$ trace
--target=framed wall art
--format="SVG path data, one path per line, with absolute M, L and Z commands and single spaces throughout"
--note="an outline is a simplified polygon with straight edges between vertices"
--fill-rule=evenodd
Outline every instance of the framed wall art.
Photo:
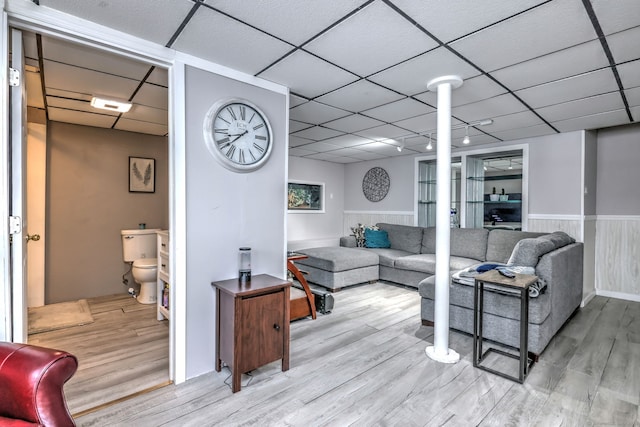
M 324 213 L 324 183 L 290 182 L 288 184 L 288 208 L 289 212 L 295 212 Z
M 129 192 L 155 193 L 155 159 L 151 158 L 133 157 L 129 156 Z

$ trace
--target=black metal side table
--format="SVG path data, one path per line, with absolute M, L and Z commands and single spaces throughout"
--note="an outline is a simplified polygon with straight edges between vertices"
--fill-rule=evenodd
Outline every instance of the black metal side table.
M 509 278 L 502 275 L 496 270 L 491 270 L 476 276 L 474 286 L 474 318 L 473 341 L 473 366 L 478 368 L 517 382 L 523 383 L 534 361 L 528 357 L 528 314 L 529 298 L 528 291 L 530 286 L 538 280 L 538 276 L 532 275 L 518 274 L 513 278 Z M 515 355 L 496 348 L 489 348 L 483 353 L 483 337 L 482 333 L 483 317 L 483 305 L 485 284 L 514 289 L 520 292 L 521 309 L 520 324 L 520 342 L 519 355 Z M 518 378 L 482 365 L 483 360 L 491 351 L 505 356 L 519 360 Z

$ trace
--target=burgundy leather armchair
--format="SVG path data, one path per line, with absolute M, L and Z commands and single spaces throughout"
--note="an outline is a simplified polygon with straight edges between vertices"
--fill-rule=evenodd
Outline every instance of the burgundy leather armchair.
M 68 410 L 63 391 L 64 383 L 70 379 L 77 370 L 78 362 L 75 356 L 67 352 L 24 344 L 0 342 L 0 426 L 28 426 L 37 425 L 49 427 L 76 426 Z

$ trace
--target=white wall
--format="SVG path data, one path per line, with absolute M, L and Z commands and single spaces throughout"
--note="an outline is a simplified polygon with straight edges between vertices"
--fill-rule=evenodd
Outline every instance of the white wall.
M 294 157 L 289 157 L 288 180 L 315 183 L 324 183 L 325 187 L 324 206 L 324 213 L 306 212 L 288 212 L 287 217 L 288 250 L 293 250 L 321 246 L 337 246 L 342 235 L 342 225 L 344 209 L 344 192 L 345 186 L 344 165 L 317 160 Z
M 192 67 L 186 67 L 186 200 L 187 230 L 186 256 L 187 260 L 186 342 L 187 366 L 186 377 L 190 378 L 214 370 L 215 356 L 216 316 L 215 293 L 210 282 L 238 277 L 238 247 L 246 246 L 252 247 L 252 274 L 266 273 L 281 278 L 285 277 L 286 232 L 285 227 L 287 151 L 287 98 L 285 94 L 273 92 Z M 250 173 L 234 173 L 221 166 L 211 155 L 204 144 L 203 121 L 210 106 L 218 100 L 229 97 L 240 97 L 250 100 L 264 111 L 271 124 L 274 136 L 274 145 L 270 159 L 262 168 Z

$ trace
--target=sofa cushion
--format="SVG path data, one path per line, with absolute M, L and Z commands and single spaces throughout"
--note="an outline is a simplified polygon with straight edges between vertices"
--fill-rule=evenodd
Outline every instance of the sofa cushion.
M 387 231 L 391 246 L 392 249 L 402 250 L 416 254 L 420 253 L 423 229 L 421 227 L 382 223 L 378 223 L 377 226 L 382 230 Z
M 525 238 L 516 243 L 511 256 L 507 263 L 508 265 L 521 266 L 536 267 L 541 256 L 555 249 L 554 245 L 550 240 L 539 237 L 537 238 Z
M 573 238 L 564 232 L 560 231 L 557 231 L 552 233 L 540 236 L 541 239 L 545 239 L 550 241 L 554 244 L 554 249 L 558 249 L 567 245 L 576 242 Z
M 436 264 L 436 254 L 417 254 L 398 258 L 394 264 L 394 268 L 402 270 L 407 270 L 421 272 L 431 274 L 435 274 Z M 450 256 L 450 263 L 449 261 L 450 270 L 455 271 L 463 269 L 475 264 L 477 264 L 477 260 L 463 257 Z
M 400 250 L 387 248 L 371 248 L 366 250 L 376 253 L 379 257 L 379 265 L 385 266 L 393 268 L 395 261 L 399 258 L 408 256 L 413 255 L 412 253 Z
M 535 238 L 543 235 L 544 233 L 525 232 L 521 231 L 495 229 L 489 232 L 486 255 L 486 261 L 495 262 L 506 263 L 511 255 L 517 242 L 524 238 Z
M 297 264 L 315 267 L 321 270 L 334 272 L 339 271 L 344 271 L 358 268 L 379 265 L 379 258 L 377 254 L 368 250 L 355 248 L 337 247 L 320 247 L 318 248 L 311 248 L 298 251 L 300 253 L 308 256 L 307 259 L 296 260 Z
M 464 258 L 472 258 L 478 261 L 486 261 L 487 244 L 489 232 L 485 229 L 459 228 L 452 228 L 450 240 L 450 252 L 452 256 L 456 256 Z M 421 253 L 427 254 L 436 252 L 436 227 L 429 227 L 423 229 L 423 236 L 421 244 Z
M 366 228 L 364 231 L 364 236 L 365 240 L 364 245 L 367 248 L 390 248 L 390 243 L 387 231 L 383 230 L 377 230 Z

